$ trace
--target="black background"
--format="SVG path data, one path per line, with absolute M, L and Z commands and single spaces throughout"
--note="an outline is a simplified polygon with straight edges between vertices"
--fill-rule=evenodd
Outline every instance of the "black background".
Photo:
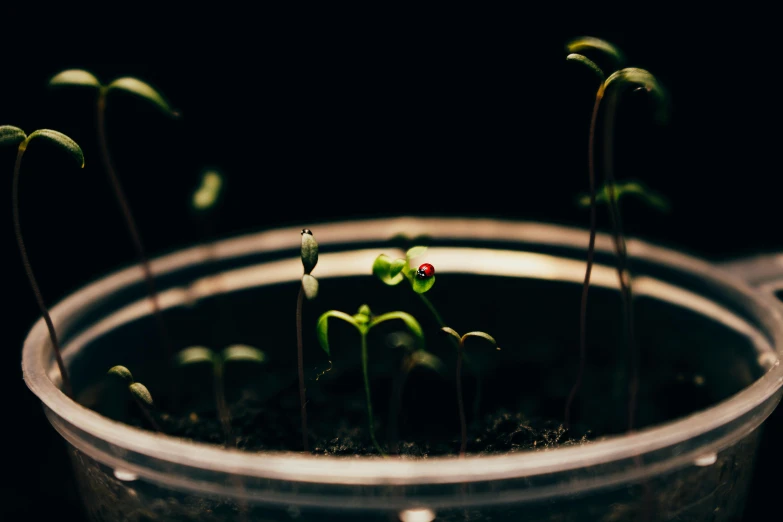
M 779 88 L 773 79 L 777 59 L 771 32 L 735 20 L 682 26 L 624 24 L 608 31 L 588 23 L 544 26 L 536 17 L 476 16 L 464 12 L 458 19 L 434 17 L 425 22 L 385 24 L 372 16 L 357 25 L 288 21 L 283 30 L 267 19 L 263 27 L 203 26 L 200 32 L 115 56 L 99 45 L 66 56 L 39 51 L 7 60 L 0 99 L 0 124 L 61 130 L 79 142 L 86 155 L 83 171 L 52 154 L 46 160 L 26 159 L 21 190 L 22 223 L 31 259 L 45 297 L 51 304 L 99 276 L 135 261 L 134 251 L 99 160 L 91 93 L 46 90 L 47 79 L 64 68 L 87 68 L 105 82 L 119 76 L 136 76 L 156 86 L 183 115 L 179 120 L 169 119 L 136 99 L 119 94 L 108 103 L 108 140 L 148 251 L 155 256 L 201 239 L 200 230 L 188 218 L 188 198 L 204 166 L 218 167 L 229 177 L 228 201 L 217 227 L 219 235 L 233 235 L 266 227 L 380 214 L 474 215 L 541 220 L 585 227 L 588 214 L 574 205 L 574 197 L 587 189 L 587 126 L 596 85 L 590 73 L 565 60 L 564 43 L 583 33 L 608 39 L 624 50 L 629 64 L 653 71 L 670 95 L 670 122 L 654 125 L 644 96 L 630 96 L 618 123 L 616 176 L 640 179 L 669 198 L 673 211 L 663 216 L 632 200 L 623 206 L 626 225 L 630 234 L 716 261 L 783 249 L 783 234 L 779 229 Z M 8 458 L 3 515 L 80 517 L 80 509 L 62 442 L 43 416 L 38 400 L 24 387 L 19 366 L 22 339 L 39 314 L 21 267 L 12 234 L 10 199 L 13 154 L 1 151 L 8 191 L 3 206 L 3 258 L 7 260 L 5 343 L 1 368 L 8 413 L 3 424 Z M 772 505 L 771 471 L 783 463 L 769 440 L 781 440 L 782 411 L 769 422 L 746 519 L 753 520 Z

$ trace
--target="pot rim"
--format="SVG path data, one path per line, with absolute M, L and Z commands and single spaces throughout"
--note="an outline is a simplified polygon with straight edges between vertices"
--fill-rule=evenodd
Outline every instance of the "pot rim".
M 25 383 L 47 408 L 80 430 L 118 447 L 157 459 L 208 470 L 284 481 L 335 484 L 441 484 L 508 479 L 563 471 L 623 460 L 671 446 L 707 433 L 744 415 L 771 398 L 783 384 L 783 367 L 779 362 L 783 348 L 783 316 L 780 307 L 771 299 L 756 292 L 742 280 L 708 262 L 677 251 L 629 238 L 627 244 L 628 255 L 687 272 L 735 292 L 756 306 L 778 359 L 767 372 L 742 391 L 708 408 L 685 417 L 627 434 L 611 436 L 585 445 L 558 448 L 554 450 L 485 456 L 446 456 L 417 460 L 304 455 L 294 452 L 247 452 L 150 432 L 108 419 L 68 398 L 49 377 L 50 358 L 43 356 L 50 341 L 42 318 L 35 323 L 24 342 L 22 364 Z M 530 242 L 584 249 L 588 234 L 586 230 L 544 223 L 483 218 L 428 217 L 404 216 L 400 217 L 332 221 L 317 225 L 319 243 L 346 243 L 386 239 L 401 231 L 415 235 L 437 228 L 442 237 L 478 238 Z M 97 302 L 102 297 L 143 279 L 141 267 L 131 266 L 108 275 L 76 291 L 51 309 L 53 322 L 62 328 L 89 303 Z M 300 248 L 299 227 L 283 227 L 217 241 L 213 248 L 217 258 L 231 258 L 253 253 Z M 151 261 L 153 273 L 163 275 L 204 260 L 203 247 L 194 246 L 164 255 Z M 596 252 L 612 252 L 611 237 L 599 233 L 596 239 Z

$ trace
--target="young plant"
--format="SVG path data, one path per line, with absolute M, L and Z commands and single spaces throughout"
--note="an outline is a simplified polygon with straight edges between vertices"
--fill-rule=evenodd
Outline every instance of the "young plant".
M 398 423 L 402 402 L 404 387 L 410 372 L 417 367 L 427 368 L 443 376 L 445 367 L 441 359 L 422 348 L 417 348 L 416 339 L 405 331 L 391 333 L 387 338 L 387 342 L 391 347 L 403 350 L 403 355 L 399 371 L 394 379 L 389 410 L 388 437 L 391 454 L 399 454 L 398 442 L 399 436 Z
M 656 117 L 660 121 L 666 118 L 665 103 L 665 96 L 662 88 L 653 75 L 644 69 L 628 67 L 617 70 L 605 79 L 602 69 L 582 54 L 581 49 L 593 48 L 604 52 L 608 49 L 613 49 L 612 45 L 597 39 L 579 39 L 569 43 L 568 48 L 571 53 L 567 58 L 585 64 L 599 76 L 600 81 L 590 125 L 589 146 L 589 169 L 591 173 L 591 248 L 588 257 L 591 266 L 594 246 L 594 219 L 595 205 L 594 170 L 593 162 L 595 143 L 594 137 L 598 113 L 603 99 L 605 106 L 603 116 L 603 150 L 602 165 L 607 195 L 606 199 L 612 227 L 612 234 L 617 260 L 617 269 L 620 286 L 627 343 L 629 347 L 631 372 L 629 392 L 628 430 L 632 429 L 638 385 L 638 363 L 635 342 L 631 282 L 627 267 L 627 255 L 620 214 L 615 193 L 616 185 L 614 174 L 613 147 L 615 115 L 621 94 L 631 88 L 644 91 L 652 95 L 657 105 Z M 587 276 L 583 293 L 580 335 L 580 366 L 576 382 L 568 398 L 566 408 L 566 426 L 570 419 L 570 407 L 582 380 L 585 361 L 585 345 L 586 289 L 590 284 Z
M 134 381 L 132 374 L 126 367 L 118 365 L 109 369 L 107 374 L 123 382 L 126 386 L 131 396 L 142 412 L 148 422 L 153 428 L 156 431 L 163 433 L 163 431 L 152 415 L 152 411 L 154 404 L 152 397 L 148 389 L 143 384 Z
M 384 457 L 385 453 L 376 440 L 368 370 L 368 348 L 367 337 L 372 328 L 385 322 L 397 319 L 403 322 L 423 348 L 425 342 L 423 332 L 417 320 L 409 314 L 400 311 L 390 312 L 377 316 L 373 315 L 368 305 L 364 304 L 359 309 L 357 313 L 353 316 L 337 310 L 331 310 L 322 314 L 317 321 L 317 335 L 322 349 L 331 357 L 330 347 L 328 340 L 328 318 L 335 318 L 340 319 L 354 326 L 360 334 L 361 346 L 361 363 L 366 400 L 370 438 L 374 447 Z
M 486 333 L 478 331 L 469 332 L 461 336 L 456 331 L 449 327 L 443 327 L 442 330 L 458 341 L 458 346 L 456 370 L 456 389 L 461 431 L 461 441 L 459 455 L 464 459 L 467 445 L 467 426 L 463 398 L 461 374 L 465 340 L 470 337 L 475 337 L 483 339 L 490 342 L 497 350 L 501 350 L 494 338 Z
M 22 158 L 30 143 L 36 139 L 48 142 L 63 150 L 75 159 L 82 169 L 84 165 L 84 156 L 79 145 L 67 136 L 59 132 L 47 129 L 36 130 L 28 136 L 20 128 L 6 125 L 0 127 L 0 146 L 16 146 L 17 152 L 13 173 L 12 192 L 12 211 L 15 235 L 25 271 L 48 330 L 55 356 L 61 376 L 64 392 L 73 399 L 73 392 L 71 383 L 61 355 L 61 349 L 51 317 L 34 276 L 22 235 L 20 223 L 18 195 Z
M 49 87 L 73 86 L 90 88 L 97 92 L 96 105 L 96 125 L 103 164 L 122 212 L 140 262 L 160 332 L 169 355 L 173 353 L 167 330 L 162 318 L 156 289 L 149 261 L 142 242 L 140 234 L 112 160 L 108 146 L 105 121 L 107 98 L 109 93 L 120 91 L 127 92 L 146 100 L 166 114 L 175 117 L 179 116 L 157 90 L 141 80 L 131 77 L 117 78 L 104 86 L 91 72 L 78 69 L 68 69 L 57 74 L 49 80 Z
M 263 365 L 266 359 L 265 355 L 261 350 L 245 345 L 232 345 L 217 353 L 208 348 L 201 346 L 189 347 L 179 352 L 176 356 L 175 364 L 179 367 L 187 367 L 206 363 L 211 365 L 213 377 L 213 389 L 215 396 L 216 409 L 226 441 L 227 446 L 232 447 L 236 446 L 236 442 L 232 432 L 230 412 L 225 395 L 225 365 L 231 362 L 251 362 Z
M 304 380 L 303 353 L 303 338 L 302 315 L 303 301 L 305 296 L 309 301 L 315 299 L 318 293 L 318 280 L 310 274 L 318 262 L 318 245 L 310 229 L 302 229 L 301 234 L 301 258 L 304 272 L 302 277 L 297 299 L 296 316 L 297 340 L 297 357 L 300 405 L 301 426 L 303 451 L 308 452 L 308 439 L 306 405 L 306 392 Z

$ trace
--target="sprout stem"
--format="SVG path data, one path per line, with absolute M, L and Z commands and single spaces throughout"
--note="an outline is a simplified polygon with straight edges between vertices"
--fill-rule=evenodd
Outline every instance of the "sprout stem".
M 173 350 L 167 329 L 161 315 L 157 292 L 150 265 L 145 252 L 137 226 L 131 212 L 129 204 L 123 190 L 110 156 L 106 135 L 105 124 L 105 113 L 107 88 L 101 87 L 98 97 L 97 106 L 97 131 L 99 139 L 102 159 L 105 169 L 108 175 L 117 200 L 120 206 L 129 232 L 133 242 L 141 265 L 151 301 L 162 339 L 166 348 L 167 360 L 171 360 Z
M 14 168 L 12 187 L 12 210 L 15 234 L 25 271 L 48 330 L 54 353 L 61 376 L 64 391 L 69 398 L 73 398 L 73 389 L 61 353 L 61 349 L 52 320 L 37 283 L 32 270 L 22 236 L 20 224 L 18 196 L 18 191 L 21 163 L 25 148 L 20 146 L 17 155 Z
M 457 397 L 461 431 L 461 441 L 459 455 L 460 458 L 465 458 L 467 443 L 467 429 L 463 398 L 461 373 L 464 345 L 464 337 L 459 342 L 456 366 L 456 379 Z
M 387 456 L 381 448 L 376 439 L 374 427 L 374 420 L 371 399 L 371 394 L 369 382 L 368 361 L 367 334 L 366 330 L 361 332 L 361 360 L 367 406 L 368 420 L 370 437 L 373 444 L 376 449 L 382 456 Z
M 303 340 L 302 311 L 304 295 L 304 287 L 300 284 L 297 300 L 296 316 L 297 338 L 297 352 L 298 374 L 301 421 L 302 442 L 303 452 L 309 451 L 308 446 L 307 413 L 306 410 L 306 392 L 304 380 L 303 359 Z

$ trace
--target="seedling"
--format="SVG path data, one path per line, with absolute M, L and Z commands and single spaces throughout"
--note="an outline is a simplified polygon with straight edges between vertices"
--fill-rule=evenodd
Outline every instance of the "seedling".
M 596 197 L 594 168 L 595 134 L 599 110 L 602 105 L 602 100 L 606 99 L 603 120 L 604 127 L 602 164 L 614 245 L 617 258 L 617 267 L 624 313 L 626 334 L 631 358 L 631 375 L 629 389 L 629 401 L 628 424 L 630 431 L 634 422 L 635 399 L 638 386 L 638 369 L 634 335 L 630 276 L 627 269 L 627 253 L 617 199 L 615 195 L 616 185 L 613 169 L 613 134 L 615 114 L 621 94 L 628 88 L 640 89 L 652 94 L 658 105 L 657 118 L 662 121 L 667 113 L 663 110 L 665 99 L 663 89 L 651 73 L 643 69 L 626 67 L 615 71 L 607 78 L 599 66 L 584 55 L 583 51 L 597 51 L 613 57 L 618 69 L 622 63 L 621 55 L 610 43 L 594 38 L 580 38 L 570 42 L 566 47 L 569 53 L 566 59 L 584 64 L 597 74 L 600 81 L 591 118 L 588 143 L 588 166 L 590 182 L 591 229 L 587 265 L 580 312 L 580 362 L 577 378 L 567 400 L 565 411 L 565 425 L 569 426 L 571 405 L 583 378 L 586 354 L 586 317 L 587 295 L 593 258 L 596 225 L 595 220 Z
M 637 181 L 615 182 L 613 191 L 618 209 L 620 202 L 625 196 L 633 196 L 645 203 L 652 208 L 666 214 L 671 210 L 671 203 L 663 196 L 653 191 L 641 182 Z M 608 186 L 603 186 L 596 196 L 595 204 L 607 204 L 610 196 L 610 191 Z M 578 206 L 586 208 L 590 206 L 590 196 L 586 194 L 579 196 L 577 201 Z
M 262 364 L 266 361 L 265 355 L 261 350 L 245 345 L 232 345 L 217 353 L 206 347 L 200 346 L 189 347 L 179 352 L 175 359 L 175 365 L 179 367 L 187 367 L 206 363 L 212 366 L 213 384 L 217 414 L 223 430 L 227 445 L 232 447 L 236 445 L 231 426 L 230 411 L 225 396 L 225 365 L 230 362 L 250 362 Z
M 467 445 L 467 426 L 463 398 L 461 374 L 465 340 L 470 337 L 475 337 L 484 339 L 488 341 L 498 350 L 501 350 L 493 337 L 486 333 L 478 331 L 469 332 L 461 336 L 456 331 L 449 327 L 443 327 L 442 330 L 458 341 L 458 346 L 456 370 L 456 382 L 457 398 L 460 421 L 461 431 L 460 457 L 464 459 Z
M 308 452 L 307 418 L 306 411 L 306 392 L 304 380 L 302 311 L 304 297 L 311 301 L 317 297 L 319 285 L 317 279 L 310 274 L 318 262 L 318 245 L 310 229 L 302 229 L 301 234 L 301 258 L 304 272 L 302 277 L 297 299 L 296 317 L 297 337 L 297 355 L 301 425 L 303 451 Z
M 445 366 L 439 358 L 422 348 L 417 348 L 416 339 L 405 331 L 399 331 L 389 335 L 386 342 L 393 348 L 402 349 L 404 353 L 399 370 L 394 380 L 390 403 L 388 434 L 390 450 L 393 454 L 398 454 L 398 440 L 399 436 L 398 421 L 401 408 L 404 386 L 411 371 L 417 367 L 427 368 L 443 376 L 445 371 Z
M 150 425 L 157 431 L 162 433 L 163 431 L 152 415 L 154 404 L 152 397 L 148 389 L 143 384 L 134 381 L 132 374 L 126 367 L 118 365 L 110 368 L 107 374 L 125 383 L 129 392 Z
M 359 309 L 357 313 L 353 316 L 337 310 L 331 310 L 322 314 L 317 321 L 317 333 L 320 345 L 330 358 L 331 355 L 328 339 L 328 318 L 335 318 L 340 319 L 354 326 L 359 331 L 361 342 L 361 362 L 365 392 L 370 437 L 373 445 L 380 454 L 386 456 L 376 440 L 368 370 L 368 353 L 367 338 L 371 328 L 388 321 L 397 319 L 403 321 L 411 333 L 415 336 L 421 347 L 425 344 L 423 332 L 417 320 L 409 314 L 400 311 L 390 312 L 377 316 L 373 315 L 368 305 L 364 304 Z
M 150 265 L 135 221 L 112 160 L 108 146 L 105 125 L 105 118 L 107 98 L 109 93 L 117 91 L 127 92 L 146 100 L 166 114 L 175 117 L 179 116 L 157 90 L 141 80 L 131 77 L 117 78 L 106 85 L 102 84 L 93 74 L 85 70 L 69 69 L 59 73 L 49 80 L 49 87 L 73 86 L 90 88 L 97 91 L 96 113 L 96 124 L 103 164 L 122 212 L 141 264 L 158 325 L 169 355 L 172 349 L 167 330 L 161 316 L 157 293 Z
M 65 151 L 77 161 L 82 169 L 84 165 L 84 157 L 81 149 L 77 143 L 67 136 L 57 131 L 46 129 L 36 130 L 28 136 L 19 128 L 7 125 L 0 127 L 0 146 L 17 146 L 17 154 L 13 172 L 12 193 L 12 209 L 15 235 L 25 271 L 47 327 L 62 380 L 64 392 L 73 399 L 73 392 L 69 377 L 62 358 L 61 349 L 51 317 L 33 273 L 21 232 L 19 212 L 18 193 L 22 159 L 29 145 L 34 139 L 38 138 L 48 142 Z

